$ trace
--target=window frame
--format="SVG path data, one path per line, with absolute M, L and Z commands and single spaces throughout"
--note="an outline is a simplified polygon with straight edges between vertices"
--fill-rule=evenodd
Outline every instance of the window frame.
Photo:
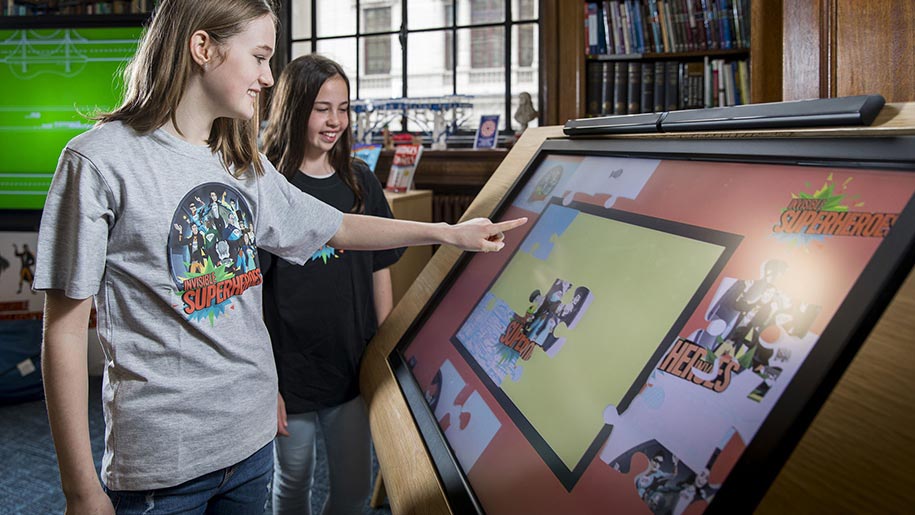
M 291 61 L 293 53 L 293 44 L 308 43 L 310 53 L 316 53 L 319 41 L 355 39 L 356 62 L 354 98 L 360 99 L 360 76 L 364 75 L 363 51 L 361 45 L 367 37 L 396 36 L 400 44 L 401 70 L 401 97 L 408 98 L 409 79 L 407 61 L 410 34 L 433 33 L 450 34 L 451 52 L 450 72 L 452 81 L 451 92 L 457 95 L 458 69 L 458 34 L 459 30 L 495 28 L 503 28 L 502 68 L 504 72 L 504 112 L 505 128 L 499 135 L 512 135 L 516 132 L 511 128 L 512 112 L 512 98 L 511 71 L 513 56 L 513 28 L 529 26 L 536 26 L 537 48 L 542 48 L 542 32 L 541 19 L 544 7 L 542 0 L 534 0 L 537 16 L 513 20 L 513 0 L 503 0 L 503 21 L 493 22 L 457 24 L 458 0 L 452 0 L 447 8 L 451 10 L 449 26 L 444 21 L 440 26 L 409 29 L 408 5 L 412 0 L 400 0 L 401 24 L 399 29 L 384 31 L 362 31 L 362 14 L 363 4 L 368 4 L 368 8 L 376 7 L 377 0 L 354 0 L 356 13 L 355 32 L 343 35 L 318 36 L 318 0 L 303 0 L 310 5 L 310 28 L 308 37 L 295 37 L 292 33 L 292 0 L 283 0 L 283 21 L 286 29 L 285 50 Z M 537 53 L 532 62 L 537 64 L 538 100 L 542 101 L 541 78 L 543 67 L 542 51 Z M 472 135 L 474 130 L 463 129 L 457 132 L 462 135 Z M 392 59 L 396 59 L 398 49 L 392 45 L 391 52 Z M 407 121 L 405 116 L 402 121 L 402 127 L 407 128 Z M 392 13 L 397 6 L 391 5 Z M 543 113 L 542 105 L 538 112 Z

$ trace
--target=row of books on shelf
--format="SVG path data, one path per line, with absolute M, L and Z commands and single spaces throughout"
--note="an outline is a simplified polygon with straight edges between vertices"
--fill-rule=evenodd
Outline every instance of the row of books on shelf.
M 675 61 L 597 61 L 588 63 L 586 90 L 586 116 L 620 115 L 668 111 L 683 109 L 718 107 L 750 103 L 750 82 L 748 60 L 706 59 L 702 61 L 679 62 Z
M 585 2 L 585 55 L 616 55 L 681 52 L 711 50 L 744 49 L 750 47 L 749 22 L 749 0 L 610 0 L 606 1 Z
M 71 15 L 116 15 L 139 14 L 150 12 L 155 6 L 157 0 L 124 0 L 102 1 L 66 0 L 31 1 L 3 0 L 2 16 Z

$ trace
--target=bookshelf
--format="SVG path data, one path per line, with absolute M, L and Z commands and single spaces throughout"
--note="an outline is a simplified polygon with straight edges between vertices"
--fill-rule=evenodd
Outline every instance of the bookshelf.
M 542 64 L 541 95 L 544 99 L 543 124 L 563 124 L 570 119 L 586 117 L 587 111 L 587 70 L 592 63 L 617 60 L 643 62 L 668 61 L 704 63 L 706 56 L 709 60 L 722 59 L 726 62 L 745 60 L 749 76 L 748 99 L 755 103 L 782 100 L 782 0 L 741 0 L 747 29 L 744 34 L 742 44 L 730 49 L 703 48 L 681 51 L 655 52 L 653 48 L 646 52 L 630 52 L 618 55 L 593 55 L 585 45 L 585 7 L 591 0 L 571 1 L 543 0 L 542 31 Z M 636 0 L 641 4 L 646 4 L 648 0 Z M 694 4 L 703 0 L 691 0 Z
M 11 19 L 5 21 L 4 25 L 15 23 L 16 19 L 46 16 L 64 16 L 71 17 L 94 16 L 116 16 L 135 17 L 142 20 L 155 6 L 157 0 L 113 0 L 101 1 L 79 0 L 0 0 L 2 7 L 1 16 Z
M 584 107 L 579 109 L 579 116 L 596 116 L 646 113 L 684 109 L 736 105 L 750 103 L 750 0 L 583 0 L 583 45 L 585 60 Z

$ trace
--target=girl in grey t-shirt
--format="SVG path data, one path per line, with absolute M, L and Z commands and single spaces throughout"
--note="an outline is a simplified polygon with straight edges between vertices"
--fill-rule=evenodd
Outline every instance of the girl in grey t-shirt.
M 221 513 L 256 511 L 264 506 L 272 463 L 269 446 L 276 431 L 276 374 L 261 314 L 261 278 L 256 249 L 261 248 L 299 264 L 324 244 L 352 251 L 439 243 L 473 251 L 500 250 L 502 233 L 523 223 L 524 219 L 496 224 L 482 218 L 455 225 L 415 223 L 340 213 L 293 188 L 255 149 L 259 92 L 273 84 L 269 61 L 275 47 L 275 15 L 265 0 L 162 0 L 126 73 L 127 92 L 121 108 L 102 116 L 95 128 L 73 139 L 63 151 L 44 210 L 39 238 L 34 289 L 47 290 L 43 369 L 49 417 L 59 461 L 62 485 L 70 512 L 124 513 L 201 508 Z M 87 429 L 86 366 L 87 324 L 93 301 L 98 312 L 98 331 L 106 356 L 103 396 L 106 425 L 106 445 L 99 485 L 93 465 Z

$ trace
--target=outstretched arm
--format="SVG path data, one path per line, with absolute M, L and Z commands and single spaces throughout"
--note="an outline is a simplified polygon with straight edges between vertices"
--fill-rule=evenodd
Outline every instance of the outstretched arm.
M 503 240 L 505 232 L 520 226 L 528 221 L 524 218 L 496 223 L 484 218 L 473 219 L 454 225 L 442 223 L 428 223 L 352 214 L 343 214 L 343 223 L 328 243 L 334 247 L 349 250 L 378 250 L 410 246 L 434 244 L 447 244 L 466 251 L 499 251 L 504 245 Z
M 88 426 L 87 331 L 92 298 L 77 300 L 68 298 L 60 290 L 48 290 L 45 302 L 45 324 L 42 354 L 42 369 L 49 421 L 58 458 L 62 487 L 67 501 L 67 513 L 114 513 L 110 500 L 102 489 L 95 470 L 90 445 Z

